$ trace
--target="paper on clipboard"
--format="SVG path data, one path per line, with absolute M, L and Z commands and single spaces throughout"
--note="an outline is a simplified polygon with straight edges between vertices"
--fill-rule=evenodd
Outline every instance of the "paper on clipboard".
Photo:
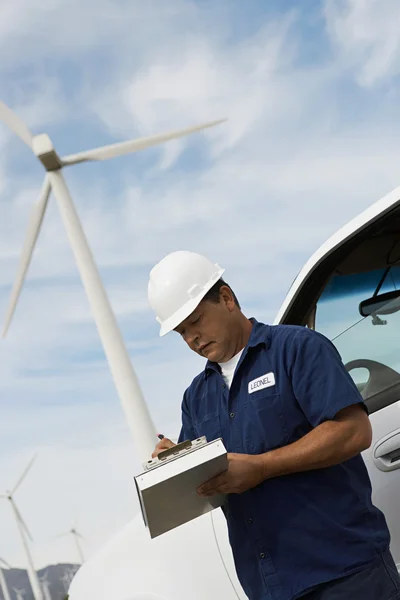
M 149 529 L 150 537 L 154 538 L 164 533 L 223 505 L 226 495 L 218 495 L 207 498 L 202 497 L 197 494 L 197 487 L 226 470 L 228 466 L 227 453 L 221 438 L 208 442 L 204 436 L 196 440 L 184 442 L 159 454 L 158 458 L 150 460 L 144 464 L 145 471 L 135 477 L 135 481 L 145 525 Z

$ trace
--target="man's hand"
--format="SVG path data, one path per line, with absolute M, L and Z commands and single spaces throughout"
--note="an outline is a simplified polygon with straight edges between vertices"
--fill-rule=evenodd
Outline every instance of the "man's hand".
M 228 453 L 228 470 L 207 482 L 198 488 L 198 493 L 202 496 L 210 496 L 221 493 L 226 494 L 234 493 L 239 494 L 259 485 L 265 479 L 264 474 L 263 463 L 260 459 L 260 455 L 255 455 Z
M 157 457 L 159 453 L 176 445 L 177 444 L 173 443 L 170 439 L 164 437 L 156 446 L 155 449 L 152 454 L 152 458 L 153 458 Z

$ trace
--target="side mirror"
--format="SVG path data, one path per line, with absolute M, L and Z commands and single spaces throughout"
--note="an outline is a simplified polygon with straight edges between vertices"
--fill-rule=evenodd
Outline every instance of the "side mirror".
M 385 315 L 394 313 L 400 310 L 400 289 L 395 291 L 389 292 L 372 297 L 363 301 L 359 305 L 359 312 L 361 316 L 366 317 L 374 315 Z

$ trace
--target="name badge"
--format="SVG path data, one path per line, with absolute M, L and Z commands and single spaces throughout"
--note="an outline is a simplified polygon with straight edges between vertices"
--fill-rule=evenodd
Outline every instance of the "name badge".
M 248 393 L 250 394 L 266 388 L 271 387 L 275 385 L 275 377 L 273 372 L 270 372 L 255 379 L 248 383 Z

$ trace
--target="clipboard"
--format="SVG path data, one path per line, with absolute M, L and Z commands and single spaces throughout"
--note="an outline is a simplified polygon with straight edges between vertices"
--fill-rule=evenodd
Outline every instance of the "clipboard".
M 155 458 L 150 460 L 143 464 L 144 471 L 134 478 L 140 503 L 143 520 L 150 533 L 150 537 L 154 538 L 219 507 L 224 504 L 226 496 L 221 494 L 206 498 L 197 495 L 197 488 L 210 479 L 222 473 L 228 468 L 227 453 L 221 438 L 208 442 L 205 436 L 192 441 L 188 440 L 162 452 Z

